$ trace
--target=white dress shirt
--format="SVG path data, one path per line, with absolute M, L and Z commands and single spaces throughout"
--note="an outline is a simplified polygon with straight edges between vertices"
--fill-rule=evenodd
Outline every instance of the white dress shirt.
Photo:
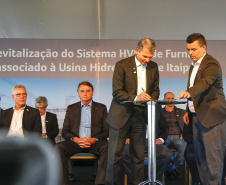
M 46 112 L 42 117 L 41 115 L 42 128 L 42 133 L 47 133 L 46 128 Z
M 136 62 L 137 72 L 134 68 L 134 73 L 137 73 L 137 96 L 135 97 L 135 101 L 138 95 L 139 95 L 143 92 L 146 92 L 146 66 L 148 65 L 142 65 L 137 59 L 135 55 L 135 64 Z
M 193 87 L 196 75 L 198 71 L 200 65 L 202 61 L 202 60 L 206 54 L 206 53 L 196 62 L 192 62 L 193 67 L 194 65 L 190 78 L 190 84 L 189 88 Z M 189 110 L 193 113 L 195 113 L 195 109 L 194 106 L 193 101 L 188 100 L 188 104 Z
M 23 115 L 25 107 L 22 108 L 18 110 L 15 109 L 15 105 L 13 108 L 13 110 L 14 110 L 12 118 L 11 123 L 8 134 L 7 133 L 7 137 L 16 137 L 14 136 L 24 137 L 22 125 Z

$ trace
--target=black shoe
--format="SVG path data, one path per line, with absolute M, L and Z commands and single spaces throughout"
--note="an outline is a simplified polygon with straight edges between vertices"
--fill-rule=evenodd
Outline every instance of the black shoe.
M 69 181 L 73 182 L 74 180 L 75 182 L 76 178 L 73 174 L 69 174 Z

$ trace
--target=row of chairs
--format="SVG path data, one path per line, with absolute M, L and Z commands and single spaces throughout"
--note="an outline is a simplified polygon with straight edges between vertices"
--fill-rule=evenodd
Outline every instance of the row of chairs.
M 76 154 L 70 157 L 70 160 L 97 160 L 97 158 L 94 154 L 86 153 L 80 153 Z M 186 160 L 185 163 L 185 185 L 192 185 L 192 180 L 190 172 L 186 164 Z M 174 156 L 175 154 L 176 156 L 176 152 L 178 152 L 174 149 L 170 149 Z M 127 177 L 125 173 L 124 184 L 125 185 L 127 185 Z M 164 175 L 162 181 L 165 185 L 165 180 Z M 144 160 L 148 160 L 148 157 L 146 156 L 145 155 Z

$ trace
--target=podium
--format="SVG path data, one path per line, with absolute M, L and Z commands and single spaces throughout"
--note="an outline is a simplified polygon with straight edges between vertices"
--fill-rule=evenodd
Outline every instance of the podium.
M 156 121 L 155 117 L 156 113 L 156 107 L 155 109 L 156 104 L 164 105 L 171 104 L 184 104 L 188 102 L 184 100 L 166 101 L 160 100 L 156 101 L 158 100 L 154 101 L 147 101 L 149 102 L 141 101 L 124 101 L 123 104 L 126 104 L 131 103 L 146 106 L 147 110 L 148 120 L 148 180 L 142 182 L 138 185 L 143 185 L 148 184 L 153 185 L 157 184 L 158 185 L 163 185 L 163 183 L 159 181 L 156 180 L 156 149 L 155 138 L 156 140 L 155 133 L 155 129 Z

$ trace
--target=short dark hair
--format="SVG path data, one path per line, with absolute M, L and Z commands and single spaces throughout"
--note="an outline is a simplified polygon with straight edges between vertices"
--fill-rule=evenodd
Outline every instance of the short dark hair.
M 79 83 L 77 88 L 77 92 L 79 92 L 79 88 L 81 85 L 85 85 L 91 87 L 93 92 L 94 90 L 93 86 L 90 82 L 86 81 L 82 81 L 84 82 Z
M 174 93 L 170 92 L 166 92 L 164 95 L 164 99 L 165 99 L 167 94 L 173 94 L 175 97 Z
M 207 45 L 205 38 L 202 34 L 198 33 L 194 33 L 192 34 L 191 34 L 187 37 L 186 42 L 189 44 L 193 43 L 193 42 L 198 40 L 199 44 L 200 47 L 204 45 Z

